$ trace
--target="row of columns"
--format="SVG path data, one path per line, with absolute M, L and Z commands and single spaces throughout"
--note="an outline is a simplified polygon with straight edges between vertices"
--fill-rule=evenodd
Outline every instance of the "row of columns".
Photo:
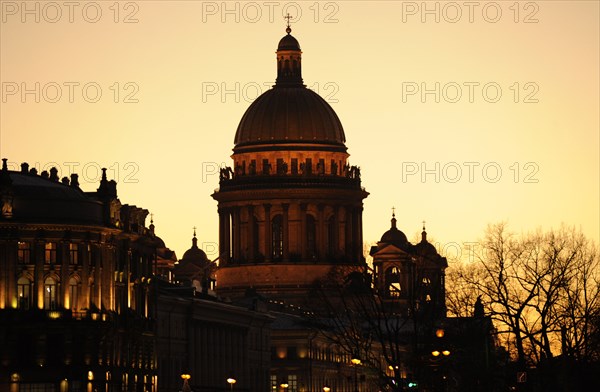
M 247 257 L 254 259 L 259 251 L 256 247 L 255 238 L 261 236 L 256 232 L 255 215 L 256 207 L 262 208 L 265 216 L 262 237 L 264 243 L 265 261 L 272 261 L 273 249 L 273 243 L 272 204 L 266 203 L 258 206 L 254 205 L 219 208 L 219 227 L 220 259 L 224 264 L 237 260 L 244 255 L 242 249 L 242 235 L 245 234 L 247 249 Z M 329 240 L 334 244 L 334 253 L 341 252 L 346 255 L 353 261 L 361 261 L 363 257 L 362 250 L 363 237 L 362 232 L 362 206 L 346 205 L 346 206 L 333 206 L 333 225 L 332 236 Z M 325 216 L 325 204 L 318 205 L 315 233 L 316 249 L 318 254 L 322 259 L 327 253 L 327 220 Z M 299 203 L 300 215 L 300 253 L 303 261 L 310 257 L 307 240 L 307 219 L 308 203 Z M 282 216 L 283 260 L 288 262 L 290 258 L 289 217 L 289 203 L 281 203 Z M 340 247 L 340 209 L 345 208 L 344 235 L 344 246 Z M 240 213 L 242 208 L 246 208 L 248 213 L 248 219 L 245 223 L 245 233 L 242 233 L 242 224 Z

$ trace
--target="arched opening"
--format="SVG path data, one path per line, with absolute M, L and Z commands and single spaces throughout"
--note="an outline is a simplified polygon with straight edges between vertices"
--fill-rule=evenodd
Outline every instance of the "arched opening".
M 48 277 L 44 282 L 44 309 L 49 310 L 53 310 L 57 308 L 57 282 L 53 277 Z
M 253 254 L 250 255 L 252 259 L 257 259 L 260 253 L 259 236 L 259 224 L 257 219 L 254 215 L 251 218 L 251 223 L 253 226 L 252 238 L 253 250 Z
M 335 221 L 334 216 L 331 216 L 327 221 L 327 248 L 328 256 L 331 257 L 335 257 L 337 252 L 337 245 L 335 241 Z
M 397 298 L 401 296 L 402 292 L 402 288 L 400 278 L 400 269 L 394 266 L 387 269 L 385 273 L 385 284 L 387 295 L 391 297 Z
M 31 284 L 30 280 L 25 277 L 20 277 L 17 282 L 18 308 L 25 310 L 30 309 L 31 305 L 31 297 L 30 292 L 31 288 Z
M 282 215 L 276 215 L 272 220 L 272 256 L 273 260 L 278 260 L 282 258 L 283 254 L 283 220 Z
M 73 276 L 69 280 L 69 306 L 72 311 L 76 311 L 78 308 L 78 301 L 79 297 L 78 282 Z
M 315 218 L 311 215 L 307 213 L 306 220 L 306 236 L 307 252 L 307 256 L 311 259 L 316 259 L 317 257 L 316 229 L 316 223 Z

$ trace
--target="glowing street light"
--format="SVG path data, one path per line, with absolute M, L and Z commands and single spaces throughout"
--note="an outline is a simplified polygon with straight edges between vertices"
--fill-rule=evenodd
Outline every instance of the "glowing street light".
M 323 389 L 324 392 L 330 392 L 331 390 L 332 389 L 328 386 L 324 386 Z
M 191 379 L 191 375 L 188 373 L 185 372 L 180 375 L 181 379 L 182 377 L 183 383 L 182 388 L 182 392 L 191 392 L 191 389 L 189 385 L 189 379 Z
M 231 377 L 230 377 L 226 380 L 230 385 L 230 390 L 233 391 L 233 388 L 234 384 L 238 381 L 235 378 Z

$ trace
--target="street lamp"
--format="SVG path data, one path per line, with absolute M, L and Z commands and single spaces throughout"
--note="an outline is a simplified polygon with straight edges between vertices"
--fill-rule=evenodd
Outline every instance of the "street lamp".
M 226 380 L 230 385 L 230 390 L 233 391 L 233 388 L 234 384 L 238 381 L 235 378 L 231 377 L 230 377 Z
M 182 388 L 182 392 L 191 392 L 191 389 L 189 385 L 189 381 L 188 381 L 191 377 L 191 375 L 189 373 L 183 372 L 180 377 L 182 378 L 183 382 Z
M 356 355 L 354 355 L 351 359 L 351 363 L 354 364 L 354 376 L 355 392 L 358 392 L 358 385 L 357 368 L 361 363 L 361 359 Z
M 328 386 L 324 386 L 323 389 L 324 392 L 330 392 L 331 390 L 332 389 Z

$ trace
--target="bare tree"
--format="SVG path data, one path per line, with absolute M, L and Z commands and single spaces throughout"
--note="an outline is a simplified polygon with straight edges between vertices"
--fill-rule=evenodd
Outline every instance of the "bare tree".
M 494 321 L 499 335 L 506 345 L 510 346 L 517 363 L 524 367 L 527 363 L 536 364 L 551 358 L 559 353 L 568 354 L 576 358 L 598 358 L 598 346 L 593 340 L 598 334 L 598 323 L 600 308 L 599 278 L 600 274 L 597 249 L 581 232 L 565 227 L 545 233 L 540 231 L 519 237 L 509 232 L 505 223 L 488 226 L 480 251 L 475 252 L 474 262 L 458 262 L 448 275 L 449 288 L 447 299 L 450 312 L 463 316 L 476 296 L 481 296 Z

